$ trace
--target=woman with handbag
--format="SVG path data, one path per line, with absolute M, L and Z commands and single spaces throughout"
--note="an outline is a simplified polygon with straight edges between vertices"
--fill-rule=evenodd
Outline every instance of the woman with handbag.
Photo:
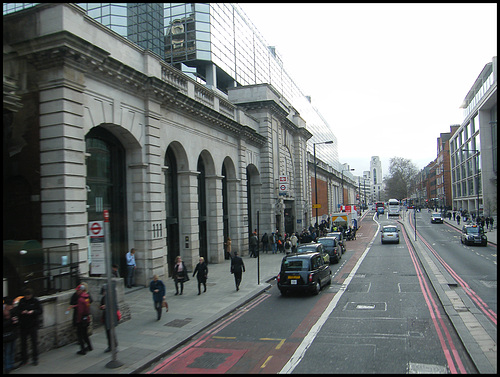
M 157 275 L 153 275 L 153 279 L 150 283 L 150 290 L 153 294 L 154 307 L 157 312 L 157 320 L 161 320 L 161 313 L 165 300 L 165 287 L 164 283 L 160 280 Z
M 189 280 L 189 278 L 186 267 L 180 256 L 176 256 L 176 263 L 174 267 L 174 271 L 173 276 L 175 284 L 176 291 L 175 295 L 179 295 L 179 289 L 178 285 L 180 282 L 181 292 L 180 290 L 180 295 L 184 294 L 183 293 L 184 283 L 185 282 Z

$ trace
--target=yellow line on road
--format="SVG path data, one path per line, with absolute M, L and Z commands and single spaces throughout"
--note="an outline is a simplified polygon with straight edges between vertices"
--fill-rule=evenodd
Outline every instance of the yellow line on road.
M 261 366 L 260 369 L 261 367 L 261 369 L 266 367 L 267 364 L 273 356 L 271 356 L 273 355 L 269 356 L 266 360 Z
M 283 344 L 284 343 L 286 339 L 276 338 L 261 338 L 258 340 L 269 341 L 280 341 L 278 345 L 277 345 L 275 349 L 280 349 Z
M 235 337 L 226 337 L 216 336 L 212 336 L 212 338 L 217 339 L 233 339 L 233 340 L 237 338 Z

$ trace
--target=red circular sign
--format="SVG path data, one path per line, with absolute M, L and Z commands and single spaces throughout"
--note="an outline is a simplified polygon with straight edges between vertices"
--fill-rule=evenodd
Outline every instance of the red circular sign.
M 96 222 L 91 225 L 91 229 L 92 233 L 96 235 L 100 233 L 102 229 L 102 228 L 99 223 Z

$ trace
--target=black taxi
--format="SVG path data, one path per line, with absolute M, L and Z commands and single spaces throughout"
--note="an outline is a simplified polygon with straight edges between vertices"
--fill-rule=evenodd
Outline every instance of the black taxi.
M 288 255 L 283 258 L 280 271 L 277 277 L 277 286 L 283 296 L 288 292 L 297 291 L 307 291 L 317 295 L 323 286 L 331 284 L 331 277 L 332 273 L 329 264 L 326 264 L 320 252 L 306 252 L 304 253 L 293 253 Z

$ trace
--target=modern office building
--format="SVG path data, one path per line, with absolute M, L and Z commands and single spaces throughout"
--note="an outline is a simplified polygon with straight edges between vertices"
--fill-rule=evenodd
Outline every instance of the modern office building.
M 497 148 L 498 143 L 497 134 L 497 57 L 493 57 L 491 62 L 486 64 L 466 96 L 463 103 L 464 113 L 464 121 L 450 139 L 451 169 L 453 208 L 459 210 L 465 210 L 471 213 L 487 216 L 497 216 Z

